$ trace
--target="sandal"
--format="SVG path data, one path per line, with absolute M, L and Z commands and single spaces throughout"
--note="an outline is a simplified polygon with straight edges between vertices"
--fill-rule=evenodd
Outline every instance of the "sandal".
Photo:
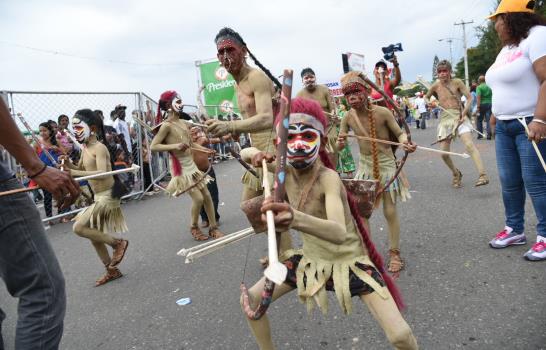
M 453 176 L 452 185 L 455 188 L 461 188 L 462 186 L 462 177 L 463 175 L 460 170 L 457 169 L 457 174 Z
M 209 239 L 209 237 L 208 236 L 203 234 L 202 232 L 198 227 L 192 226 L 191 229 L 191 234 L 196 241 L 204 241 Z
M 119 278 L 123 276 L 123 275 L 118 268 L 109 266 L 105 269 L 107 270 L 104 276 L 97 280 L 95 286 L 97 287 L 102 285 Z
M 487 185 L 489 183 L 489 179 L 487 175 L 485 174 L 481 174 L 475 184 L 475 188 L 476 187 L 484 185 Z
M 118 265 L 123 259 L 129 243 L 127 240 L 121 239 L 116 239 L 115 244 L 111 247 L 113 248 L 112 259 L 109 266 L 114 267 Z
M 209 237 L 214 238 L 212 239 L 216 239 L 226 236 L 216 227 L 211 227 L 209 230 Z
M 387 265 L 387 268 L 390 273 L 397 273 L 401 271 L 404 267 L 404 261 L 401 259 L 400 254 L 400 250 L 398 249 L 390 249 L 389 252 L 389 261 Z

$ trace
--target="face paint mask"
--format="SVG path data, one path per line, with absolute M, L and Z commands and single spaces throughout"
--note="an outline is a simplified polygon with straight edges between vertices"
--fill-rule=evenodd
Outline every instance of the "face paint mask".
M 173 111 L 177 112 L 177 113 L 181 112 L 183 108 L 183 104 L 181 99 L 180 96 L 177 95 L 172 101 L 171 106 Z
M 297 169 L 305 169 L 314 163 L 318 156 L 321 142 L 321 135 L 319 131 L 308 125 L 299 123 L 289 125 L 287 144 L 287 160 L 290 165 Z
M 238 72 L 243 65 L 244 61 L 244 52 L 243 48 L 234 41 L 230 39 L 224 39 L 217 44 L 217 57 L 222 65 L 231 73 L 234 72 Z
M 311 74 L 308 74 L 303 77 L 303 85 L 307 88 L 313 88 L 316 84 L 316 78 L 315 76 Z
M 351 83 L 341 89 L 348 102 L 351 107 L 356 109 L 360 109 L 364 107 L 367 100 L 367 96 L 365 87 L 357 83 Z
M 91 130 L 88 124 L 76 117 L 74 117 L 72 121 L 74 133 L 75 133 L 75 137 L 78 142 L 83 143 L 87 142 L 91 134 Z

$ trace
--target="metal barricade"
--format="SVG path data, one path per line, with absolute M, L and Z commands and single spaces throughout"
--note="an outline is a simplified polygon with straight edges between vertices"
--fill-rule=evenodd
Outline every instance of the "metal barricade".
M 111 112 L 119 105 L 126 106 L 125 119 L 129 128 L 129 140 L 126 134 L 123 139 L 127 145 L 127 151 L 131 150 L 126 158 L 129 163 L 133 162 L 141 166 L 140 171 L 130 180 L 133 184 L 131 192 L 123 199 L 139 199 L 149 185 L 145 186 L 145 166 L 148 166 L 149 174 L 148 180 L 152 185 L 158 183 L 167 172 L 167 157 L 160 154 L 150 154 L 149 145 L 151 140 L 141 126 L 132 119 L 136 116 L 144 119 L 148 125 L 153 125 L 157 108 L 157 103 L 144 93 L 138 92 L 43 92 L 21 91 L 1 91 L 0 95 L 6 102 L 16 122 L 23 133 L 30 136 L 19 120 L 17 114 L 23 115 L 32 130 L 37 132 L 40 123 L 52 120 L 58 123 L 58 117 L 62 115 L 69 116 L 69 121 L 77 110 L 85 108 L 102 111 L 104 118 L 105 125 L 112 125 Z M 0 157 L 4 158 L 10 168 L 25 185 L 28 181 L 25 172 L 8 153 L 0 149 Z M 79 212 L 82 208 L 45 218 L 43 221 L 59 218 Z M 143 152 L 148 154 L 144 157 Z

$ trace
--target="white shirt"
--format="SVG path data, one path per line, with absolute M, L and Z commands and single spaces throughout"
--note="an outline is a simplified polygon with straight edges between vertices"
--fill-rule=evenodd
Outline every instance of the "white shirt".
M 419 111 L 419 113 L 426 113 L 427 111 L 426 103 L 423 97 L 416 97 L 414 101 L 415 106 Z
M 528 37 L 522 40 L 518 46 L 505 46 L 498 55 L 495 62 L 488 70 L 486 74 L 486 81 L 493 91 L 492 106 L 492 111 L 497 119 L 502 120 L 508 120 L 523 116 L 531 116 L 534 114 L 538 98 L 540 83 L 533 69 L 533 63 L 540 58 L 546 55 L 546 26 L 535 26 L 530 29 Z
M 126 143 L 128 152 L 132 154 L 131 142 L 128 125 L 125 121 L 120 119 L 121 118 L 118 118 L 114 121 L 113 126 L 119 134 L 123 135 Z

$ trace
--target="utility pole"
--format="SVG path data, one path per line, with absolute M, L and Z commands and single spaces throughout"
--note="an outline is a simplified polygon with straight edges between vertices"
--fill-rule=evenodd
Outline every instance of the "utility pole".
M 454 23 L 454 25 L 461 25 L 463 30 L 463 44 L 464 56 L 465 76 L 465 83 L 467 87 L 468 89 L 469 87 L 469 81 L 468 64 L 467 47 L 466 32 L 465 28 L 466 24 L 471 24 L 475 21 L 465 22 L 462 19 L 460 23 Z
M 444 38 L 442 39 L 438 39 L 439 42 L 444 41 L 448 42 L 449 43 L 450 57 L 450 62 L 452 65 L 453 67 L 453 62 L 452 47 L 452 43 L 454 38 Z

